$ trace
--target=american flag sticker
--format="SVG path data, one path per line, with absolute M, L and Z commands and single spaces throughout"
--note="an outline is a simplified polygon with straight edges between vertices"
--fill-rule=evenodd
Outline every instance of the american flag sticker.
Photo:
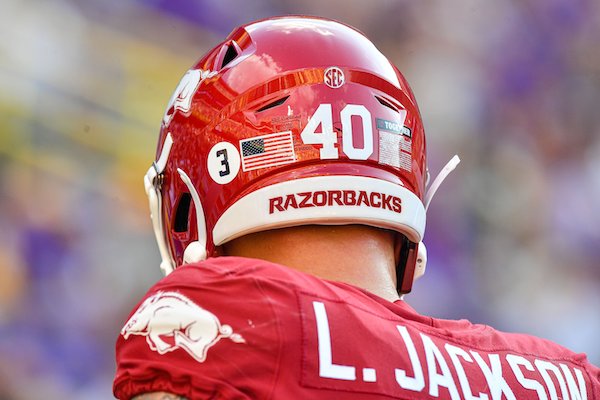
M 291 163 L 296 161 L 296 157 L 293 144 L 292 131 L 286 131 L 255 137 L 248 139 L 240 140 L 240 148 L 242 156 L 242 167 L 243 171 L 248 171 Z

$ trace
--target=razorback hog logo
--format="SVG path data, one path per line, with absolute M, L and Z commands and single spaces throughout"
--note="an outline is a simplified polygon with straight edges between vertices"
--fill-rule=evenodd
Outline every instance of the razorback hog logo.
M 187 71 L 180 81 L 169 101 L 163 117 L 163 124 L 168 125 L 177 110 L 185 114 L 191 110 L 191 105 L 193 97 L 198 89 L 199 85 L 206 79 L 211 78 L 217 74 L 217 72 L 198 69 L 192 69 Z
M 222 325 L 217 317 L 212 313 L 202 308 L 186 297 L 176 292 L 164 292 L 160 291 L 145 300 L 127 322 L 121 331 L 121 335 L 126 339 L 131 335 L 138 335 L 145 336 L 150 349 L 162 354 L 179 349 L 183 349 L 199 362 L 204 362 L 209 348 L 217 343 L 220 339 L 227 338 L 236 343 L 245 343 L 244 337 L 234 332 L 230 325 Z
M 289 194 L 285 196 L 278 196 L 269 199 L 269 214 L 286 211 L 291 208 L 295 209 L 302 208 L 316 207 L 337 206 L 365 206 L 374 208 L 385 209 L 398 213 L 402 213 L 401 198 L 396 196 L 378 192 L 373 192 L 350 190 L 327 190 L 325 191 L 303 192 Z

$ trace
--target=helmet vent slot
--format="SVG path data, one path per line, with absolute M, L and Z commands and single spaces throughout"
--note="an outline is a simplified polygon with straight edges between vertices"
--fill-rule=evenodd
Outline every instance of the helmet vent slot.
M 234 42 L 230 42 L 227 47 L 227 49 L 223 57 L 223 60 L 221 65 L 220 68 L 224 67 L 232 61 L 239 55 L 238 50 L 234 44 Z
M 176 209 L 175 216 L 173 223 L 173 230 L 180 233 L 188 231 L 189 215 L 190 208 L 191 202 L 191 194 L 186 192 L 182 194 L 180 198 Z
M 283 104 L 289 97 L 290 96 L 285 96 L 266 105 L 255 111 L 257 112 L 261 112 L 266 110 Z
M 379 96 L 375 96 L 379 103 L 391 109 L 396 112 L 399 112 L 399 109 L 383 98 Z

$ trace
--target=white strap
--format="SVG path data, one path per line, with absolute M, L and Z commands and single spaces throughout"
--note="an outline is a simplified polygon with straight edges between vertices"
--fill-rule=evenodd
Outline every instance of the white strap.
M 159 159 L 151 165 L 144 177 L 144 184 L 149 202 L 150 213 L 152 224 L 162 261 L 161 260 L 160 268 L 166 276 L 175 269 L 175 263 L 169 251 L 163 226 L 162 211 L 162 202 L 158 179 L 164 171 L 173 142 L 170 132 L 166 138 Z
M 425 196 L 424 200 L 425 210 L 427 210 L 432 199 L 442 183 L 446 178 L 456 167 L 460 162 L 460 158 L 456 154 L 444 167 L 439 173 L 427 190 Z
M 460 162 L 460 159 L 456 154 L 444 167 L 439 173 L 427 190 L 424 199 L 425 210 L 427 210 L 433 197 L 446 177 L 453 171 Z M 422 240 L 418 248 L 418 252 L 413 281 L 424 275 L 427 263 L 427 250 Z

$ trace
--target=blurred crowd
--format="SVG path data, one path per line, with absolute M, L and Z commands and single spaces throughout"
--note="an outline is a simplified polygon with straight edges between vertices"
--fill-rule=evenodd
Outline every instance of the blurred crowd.
M 600 211 L 600 72 L 600 3 L 590 0 L 534 0 L 485 2 L 470 0 L 427 2 L 412 0 L 341 1 L 299 0 L 144 1 L 56 0 L 51 2 L 7 0 L 0 18 L 0 399 L 111 399 L 115 339 L 130 309 L 151 284 L 161 277 L 141 178 L 153 159 L 163 108 L 186 68 L 239 24 L 272 15 L 293 14 L 319 15 L 340 20 L 361 29 L 405 74 L 419 102 L 426 127 L 430 170 L 433 176 L 456 153 L 463 161 L 442 187 L 429 210 L 425 242 L 429 251 L 428 271 L 406 299 L 419 311 L 440 318 L 466 318 L 504 330 L 536 334 L 588 355 L 592 362 L 600 365 Z

